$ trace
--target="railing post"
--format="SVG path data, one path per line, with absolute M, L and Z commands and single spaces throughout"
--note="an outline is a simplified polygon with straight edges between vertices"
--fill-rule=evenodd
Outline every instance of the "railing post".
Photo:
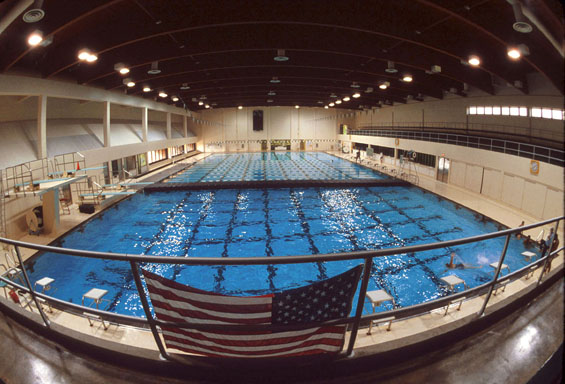
M 371 270 L 372 264 L 372 257 L 366 257 L 363 270 L 363 277 L 358 299 L 356 310 L 355 318 L 352 329 L 350 334 L 350 338 L 346 354 L 349 356 L 352 354 L 359 327 L 361 317 L 363 312 L 364 302 Z
M 499 274 L 505 257 L 510 240 L 512 235 L 510 233 L 506 238 L 502 253 L 499 260 L 498 265 L 494 274 L 494 277 L 490 284 L 489 290 L 481 308 L 477 315 L 479 317 L 483 316 L 486 307 L 494 289 L 495 284 L 497 283 Z
M 556 236 L 559 225 L 559 220 L 558 220 L 555 225 L 553 234 L 549 240 L 549 244 L 547 244 L 547 257 L 542 268 L 540 275 L 537 282 L 536 286 L 540 286 L 544 272 L 546 269 L 548 265 L 550 265 L 552 257 L 550 256 L 551 254 L 551 250 L 554 239 L 555 235 Z
M 131 269 L 140 298 L 146 317 L 147 321 L 149 325 L 154 338 L 160 352 L 163 358 L 168 359 L 169 356 L 164 347 L 161 340 L 157 329 L 156 324 L 152 316 L 142 283 L 140 278 L 138 269 L 136 261 L 130 261 Z
M 35 292 L 32 288 L 30 281 L 21 256 L 20 251 L 18 246 L 15 246 L 16 254 L 17 255 L 21 270 L 23 274 L 26 285 L 39 312 L 47 328 L 50 328 L 50 322 L 49 320 L 43 311 L 38 299 L 35 294 Z

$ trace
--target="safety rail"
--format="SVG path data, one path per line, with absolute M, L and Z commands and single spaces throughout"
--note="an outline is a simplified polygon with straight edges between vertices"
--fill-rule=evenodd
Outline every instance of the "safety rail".
M 202 257 L 178 258 L 165 256 L 133 255 L 59 248 L 51 246 L 33 244 L 4 238 L 0 238 L 0 243 L 14 245 L 26 286 L 20 285 L 0 275 L 0 280 L 10 286 L 30 294 L 43 320 L 45 327 L 50 328 L 50 321 L 41 308 L 39 299 L 74 313 L 86 313 L 96 315 L 115 322 L 150 328 L 157 347 L 163 358 L 177 360 L 167 352 L 160 337 L 157 326 L 170 326 L 209 331 L 219 330 L 230 331 L 288 331 L 308 327 L 346 324 L 350 326 L 350 337 L 345 356 L 352 355 L 360 323 L 393 317 L 397 320 L 425 313 L 444 307 L 457 299 L 478 297 L 486 293 L 481 310 L 477 314 L 477 319 L 482 316 L 499 280 L 512 281 L 528 274 L 532 266 L 544 266 L 536 284 L 541 284 L 544 272 L 554 256 L 563 251 L 562 247 L 532 263 L 499 279 L 500 272 L 512 234 L 554 223 L 554 233 L 548 243 L 553 244 L 553 239 L 558 230 L 560 222 L 565 216 L 562 216 L 540 222 L 516 228 L 465 238 L 434 243 L 376 250 L 358 251 L 343 253 L 294 256 L 253 257 L 231 258 L 212 258 Z M 328 321 L 294 325 L 224 325 L 196 324 L 162 321 L 153 317 L 141 279 L 138 268 L 139 263 L 179 264 L 184 265 L 254 265 L 297 264 L 322 261 L 326 262 L 351 260 L 364 259 L 364 266 L 361 285 L 354 316 Z M 483 241 L 505 236 L 506 240 L 503 248 L 492 280 L 485 284 L 431 301 L 389 311 L 367 315 L 362 314 L 374 257 L 379 257 L 430 250 Z M 20 247 L 75 256 L 129 262 L 139 295 L 146 317 L 144 318 L 113 313 L 71 303 L 48 296 L 33 289 L 21 256 Z
M 560 166 L 564 166 L 565 162 L 565 152 L 562 150 L 535 144 L 509 140 L 502 138 L 491 137 L 493 132 L 466 130 L 461 130 L 463 133 L 453 133 L 459 131 L 457 128 L 445 128 L 443 132 L 440 130 L 434 130 L 427 126 L 422 128 L 408 129 L 411 128 L 400 124 L 394 128 L 390 126 L 386 127 L 362 127 L 348 131 L 348 135 L 369 136 L 385 137 L 414 140 L 435 142 L 470 147 L 524 157 Z M 560 149 L 562 146 L 562 142 L 560 142 Z M 469 133 L 475 133 L 473 136 Z

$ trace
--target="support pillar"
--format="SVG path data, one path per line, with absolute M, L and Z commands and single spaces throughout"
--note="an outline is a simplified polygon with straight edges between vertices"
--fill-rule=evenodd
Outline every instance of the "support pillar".
M 171 139 L 171 114 L 172 113 L 168 112 L 166 114 L 166 137 L 167 139 Z
M 184 137 L 187 138 L 188 136 L 188 118 L 187 116 L 183 116 L 183 127 Z
M 46 138 L 47 134 L 46 130 L 47 96 L 41 94 L 38 98 L 38 107 L 37 130 L 37 158 L 42 159 L 47 157 Z
M 149 108 L 146 107 L 142 108 L 142 139 L 143 143 L 147 143 L 148 141 L 148 109 Z
M 107 101 L 103 103 L 104 108 L 103 117 L 103 125 L 104 143 L 104 147 L 110 147 L 111 145 L 111 133 L 110 125 L 111 127 L 110 116 L 110 112 L 111 106 L 110 102 Z
M 52 189 L 47 192 L 42 196 L 43 206 L 43 220 L 44 232 L 47 234 L 56 233 L 58 229 L 60 221 L 59 210 L 59 191 L 56 189 Z

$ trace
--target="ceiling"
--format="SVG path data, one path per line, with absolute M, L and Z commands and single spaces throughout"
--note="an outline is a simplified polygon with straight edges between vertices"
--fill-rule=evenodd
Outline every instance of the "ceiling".
M 525 95 L 529 93 L 528 74 L 537 73 L 563 94 L 563 8 L 558 0 L 522 0 L 523 20 L 534 28 L 530 33 L 519 33 L 512 28 L 516 20 L 511 3 L 519 0 L 387 0 L 339 1 L 333 0 L 205 1 L 121 0 L 103 1 L 49 0 L 33 4 L 32 0 L 0 0 L 0 25 L 9 23 L 0 35 L 0 73 L 39 76 L 44 78 L 68 80 L 82 84 L 146 97 L 193 110 L 204 109 L 206 104 L 214 108 L 244 106 L 278 105 L 323 106 L 358 92 L 361 97 L 342 102 L 334 107 L 354 109 L 432 98 L 441 99 L 448 92 L 465 97 L 468 89 L 476 89 L 494 95 L 496 84 L 512 86 Z M 45 17 L 36 23 L 25 23 L 22 18 L 24 12 L 39 7 L 44 11 Z M 507 48 L 524 44 L 530 52 L 516 61 L 508 59 Z M 33 30 L 41 30 L 46 43 L 31 49 L 25 41 Z M 94 63 L 80 62 L 76 53 L 86 47 L 99 57 Z M 132 71 L 121 76 L 114 67 L 122 62 Z M 481 59 L 480 67 L 472 67 L 467 62 L 471 54 Z M 153 62 L 157 62 L 158 74 L 147 74 Z M 129 78 L 137 84 L 130 89 L 124 84 L 124 78 Z M 409 83 L 400 80 L 404 74 L 411 74 L 414 80 Z M 280 52 L 288 61 L 273 60 Z M 169 94 L 165 99 L 156 95 L 162 90 Z M 151 87 L 151 92 L 142 92 L 143 84 Z M 378 87 L 388 81 L 389 86 L 385 91 Z M 393 65 L 397 73 L 384 71 Z M 281 81 L 272 84 L 273 76 Z M 176 103 L 171 96 L 180 97 Z

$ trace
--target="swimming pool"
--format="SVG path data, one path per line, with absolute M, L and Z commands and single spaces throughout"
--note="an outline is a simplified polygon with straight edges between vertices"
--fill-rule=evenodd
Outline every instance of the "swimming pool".
M 199 162 L 187 170 L 166 181 L 173 183 L 211 182 L 230 181 L 284 180 L 336 180 L 359 179 L 390 179 L 390 177 L 354 163 L 349 162 L 328 154 L 320 152 L 270 152 L 268 153 L 215 154 L 213 154 Z
M 314 254 L 385 248 L 442 241 L 501 230 L 497 224 L 463 207 L 415 187 L 371 187 L 367 188 L 330 188 L 192 191 L 139 193 L 114 206 L 57 241 L 56 246 L 120 253 L 166 255 L 173 257 L 229 257 Z M 505 240 L 501 238 L 459 247 L 375 258 L 368 290 L 384 289 L 392 295 L 399 306 L 407 306 L 431 300 L 449 294 L 439 278 L 453 273 L 464 279 L 470 288 L 492 279 L 493 269 L 488 265 L 498 259 Z M 300 286 L 338 274 L 358 264 L 360 260 L 291 265 L 243 266 L 216 266 L 147 265 L 143 267 L 160 275 L 202 289 L 233 295 L 257 295 Z M 111 311 L 144 317 L 143 312 L 131 273 L 129 263 L 91 259 L 46 253 L 29 260 L 31 283 L 45 276 L 54 277 L 56 290 L 52 296 L 79 304 L 83 293 L 95 287 L 106 289 Z M 523 243 L 512 238 L 505 262 L 513 271 L 527 264 L 520 255 L 524 250 Z M 470 267 L 462 270 L 447 270 L 445 266 L 451 252 L 457 252 L 457 261 Z M 379 310 L 391 309 L 385 303 Z M 365 313 L 371 312 L 366 304 Z

